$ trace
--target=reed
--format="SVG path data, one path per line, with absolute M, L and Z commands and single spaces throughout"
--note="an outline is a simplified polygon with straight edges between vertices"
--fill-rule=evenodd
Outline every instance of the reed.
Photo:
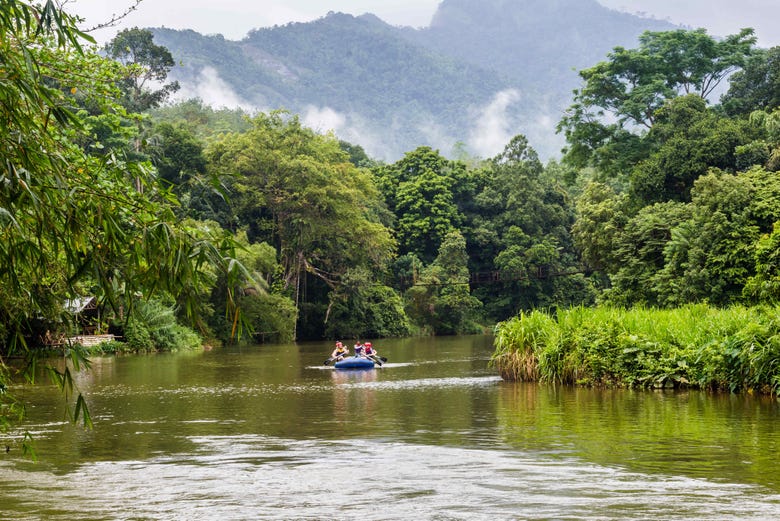
M 528 314 L 522 314 L 515 319 L 497 325 L 496 350 L 491 362 L 505 380 L 520 381 L 536 381 L 540 379 L 537 354 L 546 345 L 555 329 L 555 322 L 551 317 L 541 311 L 534 311 Z
M 780 394 L 780 307 L 735 307 L 723 309 L 697 304 L 669 310 L 637 307 L 628 309 L 605 307 L 564 309 L 552 315 L 539 311 L 522 314 L 497 326 L 494 354 L 490 362 L 505 380 L 534 381 L 587 385 L 655 388 L 686 387 Z

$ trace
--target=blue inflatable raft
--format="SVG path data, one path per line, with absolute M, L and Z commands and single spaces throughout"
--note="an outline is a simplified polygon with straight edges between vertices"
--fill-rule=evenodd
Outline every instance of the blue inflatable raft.
M 334 363 L 334 367 L 338 369 L 361 369 L 374 368 L 375 364 L 374 360 L 362 357 L 355 356 L 351 357 L 348 357 Z

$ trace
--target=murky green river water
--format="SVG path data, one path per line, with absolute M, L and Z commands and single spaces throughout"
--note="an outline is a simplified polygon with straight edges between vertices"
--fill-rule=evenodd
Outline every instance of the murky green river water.
M 90 432 L 63 421 L 62 396 L 47 386 L 14 389 L 31 405 L 25 428 L 35 434 L 40 461 L 32 464 L 15 449 L 0 456 L 0 520 L 166 520 L 343 519 L 347 520 L 644 519 L 780 519 L 780 404 L 771 398 L 686 393 L 575 389 L 502 382 L 486 365 L 492 349 L 490 337 L 462 337 L 377 341 L 380 354 L 390 359 L 383 368 L 369 371 L 340 371 L 321 365 L 331 348 L 330 343 L 224 349 L 198 353 L 94 359 L 93 371 L 78 378 L 96 423 Z

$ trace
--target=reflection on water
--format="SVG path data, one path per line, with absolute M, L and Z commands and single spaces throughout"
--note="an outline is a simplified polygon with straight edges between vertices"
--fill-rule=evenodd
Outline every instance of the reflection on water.
M 332 379 L 335 386 L 358 383 L 373 382 L 377 381 L 377 374 L 378 369 L 371 368 L 369 369 L 335 370 L 331 371 Z
M 492 348 L 488 337 L 385 341 L 379 348 L 391 360 L 380 369 L 340 371 L 322 365 L 322 355 L 330 345 L 274 346 L 219 350 L 198 354 L 98 359 L 96 372 L 79 377 L 97 424 L 92 432 L 64 423 L 60 398 L 52 388 L 22 388 L 31 407 L 27 428 L 37 436 L 41 463 L 29 463 L 15 450 L 0 457 L 0 519 L 158 519 L 162 520 L 329 519 L 771 519 L 780 517 L 780 465 L 776 457 L 780 435 L 775 428 L 780 418 L 776 399 L 742 396 L 564 388 L 502 382 L 486 365 Z
M 499 412 L 501 428 L 504 438 L 515 447 L 537 449 L 544 446 L 606 465 L 620 465 L 647 472 L 671 472 L 696 477 L 755 482 L 780 490 L 780 468 L 774 459 L 780 448 L 780 438 L 775 427 L 780 415 L 776 398 L 727 395 L 712 395 L 700 392 L 653 392 L 618 390 L 572 389 L 519 384 L 501 386 L 499 394 Z
M 373 389 L 364 387 L 362 384 L 377 382 L 377 369 L 372 369 L 336 370 L 331 371 L 333 386 L 333 420 L 343 423 L 348 422 L 354 414 L 369 415 L 375 411 L 377 396 Z

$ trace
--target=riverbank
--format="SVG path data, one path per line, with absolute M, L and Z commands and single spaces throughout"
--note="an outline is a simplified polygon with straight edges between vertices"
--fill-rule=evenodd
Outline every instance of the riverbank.
M 736 307 L 720 309 L 698 304 L 672 310 L 601 308 L 577 308 L 561 311 L 553 315 L 538 311 L 520 315 L 497 326 L 494 353 L 490 363 L 506 381 L 535 381 L 581 385 L 656 388 L 695 388 L 741 392 L 780 393 L 780 307 Z

